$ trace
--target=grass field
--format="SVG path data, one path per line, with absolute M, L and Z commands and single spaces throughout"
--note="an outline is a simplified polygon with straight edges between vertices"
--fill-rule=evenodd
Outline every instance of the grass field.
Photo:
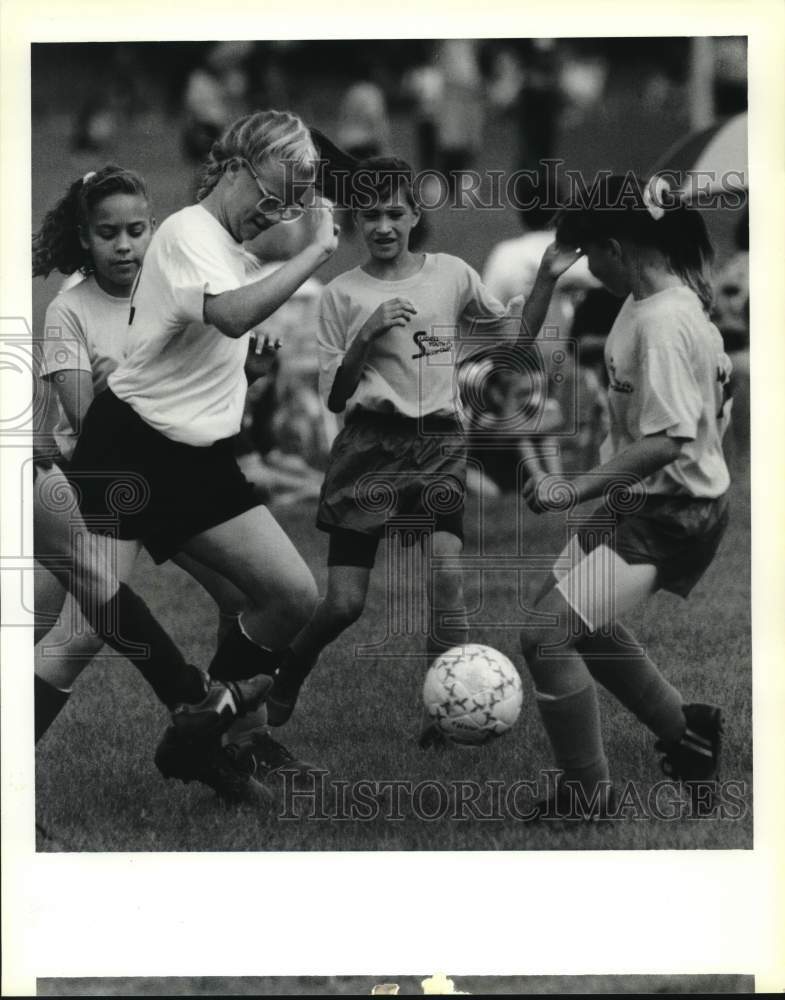
M 223 808 L 205 787 L 162 781 L 153 765 L 152 751 L 167 719 L 133 669 L 123 660 L 103 657 L 84 672 L 70 703 L 40 745 L 37 755 L 37 818 L 51 836 L 38 838 L 40 850 L 350 850 L 743 848 L 752 846 L 752 802 L 745 796 L 744 817 L 670 820 L 632 818 L 592 827 L 567 823 L 523 824 L 511 814 L 502 819 L 451 819 L 449 812 L 430 822 L 421 816 L 440 813 L 438 800 L 418 811 L 403 807 L 404 818 L 391 820 L 389 808 L 373 821 L 282 819 L 243 807 Z M 364 617 L 329 648 L 304 690 L 298 710 L 285 730 L 285 740 L 298 754 L 329 770 L 331 780 L 500 781 L 509 786 L 522 779 L 537 780 L 540 769 L 550 767 L 548 750 L 524 669 L 525 701 L 521 719 L 510 735 L 486 747 L 422 752 L 416 745 L 424 664 L 417 656 L 422 640 L 415 634 L 400 637 L 383 650 L 397 655 L 355 657 L 355 649 L 383 640 L 387 611 L 387 558 L 381 553 Z M 670 595 L 659 595 L 628 622 L 687 700 L 717 700 L 726 710 L 726 740 L 722 777 L 743 782 L 751 795 L 750 615 L 748 562 L 749 516 L 746 482 L 742 477 L 733 488 L 733 521 L 715 562 L 686 603 Z M 171 563 L 157 570 L 148 561 L 140 561 L 133 582 L 191 660 L 204 665 L 213 652 L 215 614 L 207 595 Z M 602 696 L 604 733 L 615 782 L 633 781 L 643 796 L 659 776 L 651 736 L 608 697 Z M 518 661 L 516 624 L 521 620 L 514 571 L 485 573 L 482 610 L 474 616 L 475 637 L 501 649 Z M 313 509 L 281 510 L 278 517 L 323 584 L 325 541 L 313 528 Z M 516 550 L 518 514 L 513 499 L 503 499 L 487 511 L 484 546 L 490 567 L 496 555 Z M 527 554 L 557 554 L 566 529 L 557 514 L 537 519 L 524 515 L 522 540 Z M 469 509 L 466 552 L 479 551 L 475 507 Z M 467 576 L 468 607 L 477 607 L 480 587 L 475 572 Z M 540 575 L 526 573 L 524 594 L 536 593 Z M 406 579 L 397 597 L 405 602 L 413 598 Z M 314 807 L 305 802 L 302 814 L 314 816 Z
M 747 783 L 742 819 L 626 820 L 589 828 L 546 824 L 536 828 L 514 820 L 426 821 L 410 815 L 402 820 L 305 822 L 220 807 L 207 789 L 162 781 L 153 764 L 151 754 L 167 719 L 129 663 L 101 657 L 84 673 L 69 704 L 37 751 L 37 819 L 49 834 L 38 838 L 39 851 L 528 849 L 745 848 L 752 847 L 749 478 L 742 462 L 732 491 L 733 521 L 716 561 L 686 604 L 669 595 L 659 596 L 628 622 L 687 700 L 716 700 L 724 706 L 727 722 L 723 777 Z M 355 660 L 355 649 L 379 641 L 387 615 L 386 556 L 381 553 L 364 617 L 326 652 L 284 737 L 292 748 L 342 780 L 475 781 L 535 779 L 550 760 L 525 670 L 525 703 L 520 721 L 510 736 L 486 748 L 422 753 L 416 745 L 424 664 L 415 657 L 422 643 L 414 633 L 398 640 L 392 658 L 369 655 Z M 170 564 L 158 569 L 142 558 L 133 582 L 190 658 L 205 666 L 213 652 L 215 617 L 210 601 L 194 582 Z M 138 119 L 110 157 L 145 173 L 161 219 L 185 202 L 188 184 L 169 121 Z M 562 549 L 565 528 L 559 515 L 520 517 L 513 500 L 504 499 L 487 508 L 482 539 L 489 566 L 498 555 L 514 553 L 521 540 L 526 554 L 555 555 Z M 55 117 L 33 124 L 33 224 L 73 177 L 96 166 L 95 159 L 67 154 L 67 120 Z M 520 600 L 538 590 L 539 575 L 526 573 L 519 592 L 515 572 L 498 570 L 484 576 L 482 609 L 475 614 L 475 639 L 494 645 L 516 658 Z M 643 794 L 659 776 L 651 736 L 603 694 L 604 732 L 615 781 L 634 781 Z M 452 212 L 433 218 L 431 247 L 459 253 L 478 268 L 493 243 L 519 231 L 510 213 Z M 313 528 L 313 507 L 281 510 L 279 519 L 324 586 L 326 542 Z M 505 167 L 509 158 L 505 123 L 491 123 L 481 167 Z M 34 282 L 34 323 L 37 330 L 58 281 Z M 357 250 L 348 242 L 331 263 L 326 278 L 354 263 Z M 476 505 L 467 516 L 467 553 L 480 551 Z M 411 133 L 404 121 L 395 125 L 404 156 L 411 151 Z M 480 587 L 476 574 L 467 575 L 469 606 L 477 604 Z M 618 151 L 612 161 L 596 147 L 592 154 L 600 163 L 623 168 Z M 666 147 L 673 135 L 655 140 Z

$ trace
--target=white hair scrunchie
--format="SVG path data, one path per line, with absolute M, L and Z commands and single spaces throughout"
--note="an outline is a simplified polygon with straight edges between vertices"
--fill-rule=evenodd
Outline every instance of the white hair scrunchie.
M 89 171 L 83 176 L 82 181 L 83 186 L 87 184 L 90 180 L 96 176 L 96 171 Z
M 665 214 L 665 206 L 672 191 L 670 185 L 666 179 L 662 176 L 654 175 L 648 182 L 643 191 L 643 201 L 651 217 L 656 221 L 661 220 Z

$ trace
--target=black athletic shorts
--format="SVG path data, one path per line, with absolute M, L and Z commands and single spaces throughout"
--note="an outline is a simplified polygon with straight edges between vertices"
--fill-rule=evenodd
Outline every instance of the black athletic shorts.
M 131 406 L 106 389 L 91 403 L 69 469 L 69 479 L 79 492 L 81 511 L 90 530 L 104 530 L 121 539 L 141 540 L 157 564 L 174 556 L 187 540 L 260 504 L 252 488 L 240 470 L 234 456 L 234 437 L 201 447 L 175 442 L 148 425 Z

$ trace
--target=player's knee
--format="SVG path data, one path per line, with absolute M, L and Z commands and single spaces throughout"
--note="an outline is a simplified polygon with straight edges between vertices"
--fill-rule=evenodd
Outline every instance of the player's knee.
M 253 594 L 252 601 L 253 606 L 288 624 L 295 633 L 311 619 L 317 603 L 318 595 L 316 584 L 308 568 L 294 569 L 286 577 L 277 579 L 274 591 L 269 585 L 268 581 Z
M 330 616 L 335 623 L 342 628 L 347 628 L 359 619 L 364 609 L 365 601 L 365 595 L 358 592 L 349 591 L 336 595 L 331 595 L 329 606 Z
M 287 619 L 300 628 L 307 624 L 314 612 L 318 601 L 318 590 L 313 576 L 306 570 L 290 580 L 286 588 L 285 597 Z

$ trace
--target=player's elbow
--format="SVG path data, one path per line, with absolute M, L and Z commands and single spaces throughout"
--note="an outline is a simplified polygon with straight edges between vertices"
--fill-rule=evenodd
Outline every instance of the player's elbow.
M 231 316 L 220 317 L 218 321 L 213 321 L 212 324 L 224 335 L 232 339 L 238 339 L 244 335 L 251 327 L 244 322 Z
M 213 298 L 206 298 L 203 313 L 205 322 L 215 327 L 222 334 L 232 339 L 238 339 L 246 333 L 253 325 L 248 323 L 245 317 L 241 316 L 236 309 L 232 309 L 229 303 L 221 300 L 221 295 Z

